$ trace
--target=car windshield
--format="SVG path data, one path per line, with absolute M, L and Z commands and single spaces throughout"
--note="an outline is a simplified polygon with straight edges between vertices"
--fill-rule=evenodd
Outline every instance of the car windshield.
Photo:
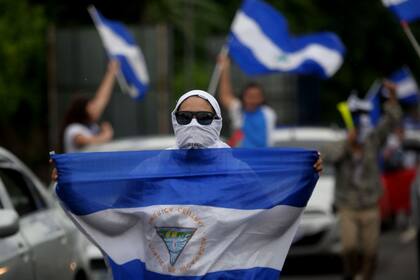
M 325 141 L 305 141 L 293 140 L 291 141 L 276 141 L 274 144 L 275 147 L 289 147 L 304 148 L 314 150 L 321 150 L 324 146 L 329 144 L 331 142 Z M 334 174 L 334 170 L 333 166 L 324 162 L 324 168 L 322 174 L 325 175 L 332 175 Z

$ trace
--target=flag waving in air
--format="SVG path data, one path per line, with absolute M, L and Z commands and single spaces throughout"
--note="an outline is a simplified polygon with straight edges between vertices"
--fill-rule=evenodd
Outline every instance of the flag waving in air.
M 144 151 L 134 152 L 65 154 L 53 156 L 59 176 L 56 192 L 66 210 L 78 227 L 106 254 L 115 280 L 125 279 L 278 279 L 290 246 L 297 229 L 299 219 L 311 195 L 318 178 L 313 166 L 318 156 L 317 152 L 298 149 L 195 149 L 189 150 Z
M 420 17 L 420 0 L 382 0 L 383 4 L 387 7 L 402 21 L 412 22 Z
M 397 96 L 400 102 L 404 104 L 417 104 L 419 96 L 418 98 L 419 91 L 418 86 L 409 68 L 407 67 L 403 67 L 391 75 L 390 80 L 396 84 Z
M 333 33 L 324 32 L 322 33 L 315 33 L 303 36 L 294 36 L 289 33 L 286 19 L 279 12 L 269 5 L 261 0 L 245 0 L 241 8 L 237 13 L 231 27 L 231 32 L 228 41 L 229 54 L 238 65 L 248 74 L 264 74 L 274 72 L 288 72 L 300 74 L 313 75 L 323 78 L 327 78 L 333 76 L 338 70 L 342 64 L 345 48 L 338 36 Z
M 137 99 L 143 98 L 149 87 L 149 77 L 146 66 L 145 60 L 140 48 L 137 45 L 134 38 L 123 24 L 119 22 L 107 19 L 102 15 L 93 6 L 88 8 L 93 20 L 94 21 L 108 55 L 117 59 L 120 64 L 121 74 L 118 80 L 123 91 L 129 94 L 132 98 Z

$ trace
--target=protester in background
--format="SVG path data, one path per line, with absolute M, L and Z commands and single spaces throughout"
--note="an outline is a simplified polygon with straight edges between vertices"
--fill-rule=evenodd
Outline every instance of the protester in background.
M 334 163 L 336 168 L 336 179 L 335 202 L 339 214 L 342 249 L 345 273 L 345 279 L 373 279 L 376 264 L 380 227 L 379 199 L 382 193 L 382 188 L 380 180 L 380 171 L 378 159 L 379 154 L 388 136 L 400 122 L 402 113 L 396 97 L 395 85 L 387 81 L 383 83 L 391 92 L 390 97 L 385 106 L 385 112 L 377 126 L 373 127 L 369 131 L 356 125 L 356 129 L 349 131 L 347 140 L 327 146 L 323 152 L 325 161 Z
M 219 60 L 219 64 L 221 68 L 220 91 L 219 99 L 223 106 L 228 110 L 233 134 L 230 142 L 231 146 L 250 148 L 272 146 L 272 133 L 275 127 L 276 121 L 276 115 L 273 109 L 266 105 L 262 87 L 256 83 L 248 83 L 242 91 L 239 99 L 235 97 L 231 83 L 230 76 L 230 59 L 225 55 L 220 55 Z
M 64 152 L 76 152 L 88 145 L 104 143 L 113 138 L 113 131 L 112 126 L 107 122 L 103 122 L 99 127 L 97 122 L 100 118 L 110 99 L 116 76 L 119 70 L 119 65 L 117 61 L 113 60 L 109 62 L 107 71 L 94 97 L 90 99 L 83 97 L 76 97 L 72 102 L 65 116 L 62 131 L 62 141 Z

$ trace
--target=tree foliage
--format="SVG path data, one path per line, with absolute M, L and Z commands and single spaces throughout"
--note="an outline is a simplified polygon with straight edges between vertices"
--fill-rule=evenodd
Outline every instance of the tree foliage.
M 0 0 L 0 59 L 1 63 L 0 72 L 0 104 L 2 104 L 0 112 L 0 122 L 10 119 L 17 111 L 19 107 L 24 103 L 25 107 L 36 111 L 41 108 L 45 92 L 43 85 L 45 85 L 45 36 L 46 19 L 42 7 L 29 5 L 26 0 Z

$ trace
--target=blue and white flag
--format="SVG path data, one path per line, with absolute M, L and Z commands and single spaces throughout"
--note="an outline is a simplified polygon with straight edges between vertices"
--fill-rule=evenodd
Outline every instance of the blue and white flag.
M 369 113 L 370 119 L 371 122 L 373 126 L 375 126 L 379 123 L 382 112 L 381 108 L 382 106 L 382 101 L 381 99 L 383 87 L 382 88 L 382 83 L 377 80 L 375 80 L 371 87 L 366 95 L 365 100 L 369 102 L 371 105 L 371 109 Z
M 125 279 L 278 279 L 290 246 L 297 229 L 300 217 L 311 195 L 318 178 L 313 166 L 318 156 L 317 152 L 298 149 L 198 149 L 192 150 L 140 151 L 135 152 L 62 154 L 53 156 L 59 176 L 56 192 L 69 215 L 78 226 L 106 255 L 115 280 Z
M 274 72 L 288 72 L 300 74 L 315 75 L 319 77 L 326 78 L 333 76 L 342 65 L 345 48 L 338 36 L 333 33 L 325 32 L 296 37 L 289 34 L 287 22 L 285 18 L 276 10 L 265 2 L 258 0 L 245 0 L 241 8 L 237 13 L 231 27 L 231 32 L 228 41 L 229 54 L 242 70 L 251 75 L 256 74 L 264 74 Z
M 99 13 L 94 7 L 90 7 L 89 10 L 94 21 L 108 55 L 119 60 L 121 73 L 118 80 L 122 89 L 135 99 L 139 99 L 143 98 L 149 87 L 149 78 L 144 57 L 141 50 L 136 43 L 134 38 L 132 35 L 123 24 L 117 21 L 109 20 Z
M 418 86 L 411 72 L 408 67 L 404 67 L 399 70 L 395 72 L 391 75 L 390 80 L 396 84 L 397 90 L 397 96 L 400 102 L 404 104 L 417 104 L 419 97 L 419 91 Z
M 420 0 L 382 0 L 383 4 L 387 7 L 398 17 L 400 21 L 404 21 L 411 22 L 419 18 L 420 16 Z

